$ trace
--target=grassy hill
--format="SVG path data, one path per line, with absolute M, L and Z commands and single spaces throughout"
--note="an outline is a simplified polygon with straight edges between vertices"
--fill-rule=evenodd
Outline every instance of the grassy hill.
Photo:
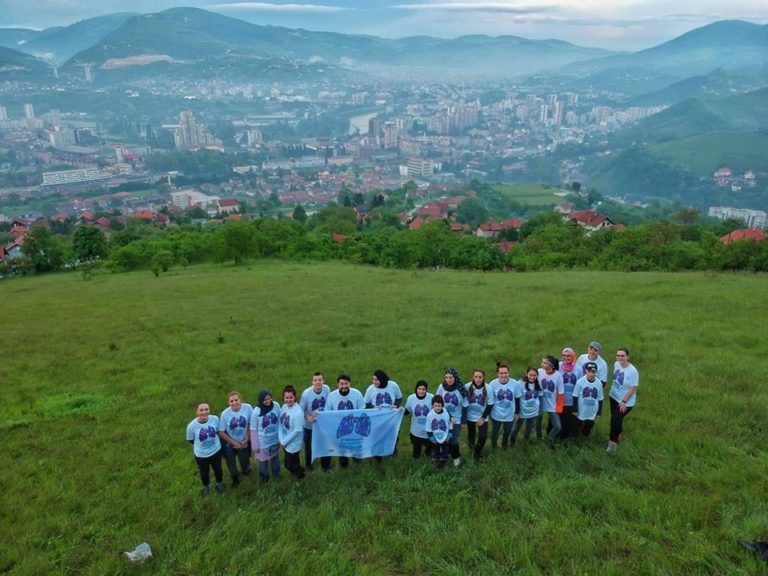
M 296 264 L 259 261 L 248 267 L 195 266 L 155 278 L 148 273 L 105 275 L 84 282 L 78 274 L 0 280 L 3 407 L 0 417 L 7 471 L 0 494 L 0 514 L 9 535 L 0 553 L 0 571 L 16 574 L 208 574 L 212 573 L 305 574 L 675 574 L 748 575 L 763 569 L 734 539 L 768 538 L 765 492 L 768 458 L 764 446 L 768 393 L 761 377 L 768 372 L 763 338 L 765 277 L 743 275 L 558 272 L 534 274 L 383 270 L 336 264 Z M 252 403 L 261 387 L 277 392 L 288 383 L 304 388 L 314 370 L 324 370 L 330 382 L 340 370 L 349 371 L 356 387 L 366 388 L 373 370 L 382 366 L 410 394 L 417 379 L 426 377 L 433 392 L 446 366 L 456 366 L 465 379 L 476 366 L 492 371 L 496 359 L 510 360 L 513 376 L 568 344 L 581 351 L 595 337 L 603 342 L 607 361 L 620 345 L 628 345 L 641 376 L 640 401 L 624 426 L 627 438 L 614 458 L 605 455 L 608 416 L 599 419 L 595 436 L 551 450 L 533 442 L 488 455 L 484 463 L 443 470 L 411 459 L 407 432 L 401 433 L 399 454 L 378 464 L 366 461 L 326 475 L 316 470 L 301 485 L 286 477 L 262 487 L 253 477 L 222 495 L 201 499 L 190 446 L 183 441 L 197 401 L 208 400 L 217 414 L 224 408 L 227 391 L 237 389 Z M 155 557 L 142 567 L 129 565 L 120 552 L 150 542 Z
M 713 132 L 694 136 L 677 141 L 649 146 L 649 151 L 667 162 L 688 167 L 701 176 L 709 176 L 720 167 L 727 166 L 737 173 L 742 173 L 746 170 L 761 171 L 768 171 L 768 131 L 760 132 Z
M 539 206 L 554 205 L 563 201 L 562 197 L 555 194 L 559 189 L 539 184 L 498 184 L 494 186 L 494 190 L 501 192 L 506 198 L 524 204 L 535 205 Z

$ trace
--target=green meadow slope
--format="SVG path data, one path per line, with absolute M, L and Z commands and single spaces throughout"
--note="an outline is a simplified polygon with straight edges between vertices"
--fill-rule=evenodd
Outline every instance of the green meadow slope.
M 0 280 L 3 408 L 0 416 L 5 470 L 0 497 L 3 544 L 0 548 L 0 572 L 14 574 L 444 574 L 756 574 L 765 569 L 735 542 L 737 537 L 768 539 L 766 427 L 768 358 L 764 338 L 766 276 L 751 275 L 561 272 L 531 274 L 387 270 L 332 263 L 306 264 L 259 261 L 248 267 L 198 266 L 154 277 L 148 272 L 98 276 L 86 282 L 74 274 Z M 490 381 L 496 359 L 510 361 L 513 376 L 567 345 L 582 351 L 593 338 L 602 341 L 609 363 L 617 346 L 628 345 L 642 380 L 637 408 L 626 420 L 626 440 L 613 458 L 604 453 L 609 416 L 599 419 L 594 436 L 550 450 L 535 442 L 488 455 L 483 463 L 442 470 L 411 459 L 405 418 L 397 456 L 377 464 L 368 461 L 326 474 L 316 470 L 300 485 L 287 476 L 262 487 L 253 477 L 222 495 L 200 498 L 197 472 L 184 433 L 197 401 L 208 400 L 217 414 L 224 409 L 227 391 L 237 388 L 250 403 L 263 387 L 276 394 L 288 383 L 303 389 L 316 369 L 325 372 L 331 385 L 338 371 L 349 371 L 356 387 L 365 389 L 375 368 L 384 368 L 409 395 L 417 378 L 426 378 L 434 391 L 446 366 L 455 366 L 466 380 L 474 367 L 486 368 Z M 131 566 L 121 555 L 146 540 L 155 554 L 144 566 Z

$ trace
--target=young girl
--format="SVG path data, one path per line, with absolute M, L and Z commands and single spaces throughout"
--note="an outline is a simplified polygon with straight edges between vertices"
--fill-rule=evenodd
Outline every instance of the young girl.
M 448 460 L 452 425 L 455 421 L 444 408 L 444 403 L 443 398 L 439 395 L 435 395 L 432 400 L 432 409 L 427 416 L 425 426 L 425 430 L 429 439 L 433 446 L 433 454 L 437 462 L 437 466 L 441 468 L 445 466 Z
M 561 430 L 559 436 L 562 439 L 577 435 L 580 425 L 580 421 L 574 416 L 573 407 L 573 391 L 577 381 L 580 376 L 576 369 L 576 355 L 574 349 L 567 347 L 562 351 L 559 369 L 563 379 L 564 394 L 563 405 L 563 411 L 561 417 Z
M 431 410 L 432 404 L 433 394 L 427 392 L 427 382 L 424 380 L 419 380 L 416 384 L 413 394 L 408 397 L 405 407 L 405 414 L 411 414 L 410 437 L 413 448 L 413 459 L 421 458 L 422 448 L 428 455 L 432 446 L 427 433 L 426 426 L 427 416 Z
M 233 487 L 240 484 L 240 476 L 237 465 L 239 461 L 242 476 L 248 476 L 250 472 L 250 451 L 248 429 L 253 410 L 250 404 L 242 402 L 239 392 L 233 391 L 228 394 L 228 407 L 222 412 L 218 426 L 218 433 L 222 443 L 222 454 L 227 465 Z
M 494 395 L 490 387 L 485 381 L 485 371 L 476 368 L 473 372 L 473 381 L 465 385 L 467 392 L 467 429 L 469 446 L 473 453 L 474 460 L 479 461 L 488 436 L 488 427 L 487 422 L 494 404 Z
M 284 388 L 283 395 L 284 404 L 279 418 L 278 435 L 280 444 L 284 451 L 285 457 L 284 462 L 285 468 L 299 480 L 304 478 L 305 472 L 300 463 L 299 455 L 301 448 L 303 437 L 304 414 L 296 399 L 296 391 L 293 386 L 289 385 Z
M 211 415 L 209 404 L 205 403 L 199 403 L 196 409 L 196 417 L 188 425 L 186 435 L 187 441 L 193 444 L 193 450 L 203 488 L 202 495 L 206 497 L 209 493 L 210 478 L 209 473 L 211 466 L 214 472 L 216 483 L 216 491 L 220 493 L 224 491 L 222 464 L 221 445 L 219 437 L 217 433 L 218 419 L 215 415 Z
M 278 403 L 273 401 L 271 393 L 266 390 L 260 390 L 258 397 L 258 404 L 252 414 L 250 426 L 251 434 L 251 443 L 254 456 L 258 463 L 260 477 L 265 482 L 270 481 L 270 471 L 273 479 L 279 478 L 280 472 L 278 426 L 281 411 Z
M 492 430 L 491 444 L 493 449 L 497 449 L 498 443 L 499 430 L 503 427 L 501 447 L 507 449 L 515 420 L 515 398 L 520 396 L 514 381 L 510 379 L 509 367 L 506 363 L 497 362 L 497 378 L 490 383 L 494 398 L 494 404 L 491 412 Z
M 462 384 L 458 372 L 453 368 L 448 368 L 445 372 L 443 381 L 437 389 L 436 396 L 441 396 L 444 403 L 445 408 L 452 421 L 451 435 L 449 444 L 454 466 L 459 466 L 461 463 L 459 441 L 461 426 L 465 418 L 465 409 L 467 405 L 466 394 L 466 390 Z
M 542 414 L 549 413 L 549 421 L 551 428 L 548 433 L 549 442 L 553 442 L 561 430 L 561 423 L 560 414 L 558 410 L 559 403 L 561 412 L 564 391 L 563 386 L 563 380 L 561 375 L 558 371 L 558 362 L 556 358 L 552 356 L 547 356 L 542 359 L 541 366 L 538 371 L 538 378 L 543 393 L 541 399 L 541 403 L 540 410 Z
M 519 399 L 519 417 L 512 435 L 513 440 L 525 422 L 525 427 L 523 433 L 523 437 L 528 441 L 535 425 L 540 429 L 539 423 L 541 419 L 540 410 L 540 399 L 543 393 L 538 380 L 538 369 L 528 366 L 525 377 L 520 382 L 521 395 Z

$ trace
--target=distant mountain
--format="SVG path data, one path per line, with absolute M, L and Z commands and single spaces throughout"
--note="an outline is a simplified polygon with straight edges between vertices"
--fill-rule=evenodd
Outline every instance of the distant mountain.
M 704 76 L 718 69 L 725 71 L 744 70 L 760 68 L 768 65 L 768 26 L 741 21 L 720 21 L 691 31 L 661 45 L 634 53 L 613 55 L 571 65 L 562 75 L 571 77 L 569 83 L 575 89 L 591 88 L 618 91 L 635 96 L 663 91 L 666 87 L 695 76 Z M 701 95 L 693 91 L 687 97 L 693 97 Z M 672 96 L 676 89 L 672 88 L 670 93 L 664 96 Z
M 761 87 L 768 86 L 768 63 L 767 65 L 734 70 L 726 70 L 719 68 L 707 74 L 694 76 L 672 84 L 660 90 L 639 96 L 632 100 L 632 104 L 640 106 L 653 106 L 674 104 L 690 98 L 705 99 L 716 99 L 753 91 Z
M 21 28 L 0 28 L 0 46 L 2 46 L 18 50 L 19 45 L 31 40 L 40 35 L 40 31 Z
M 726 118 L 712 110 L 700 100 L 690 99 L 679 103 L 643 120 L 636 125 L 622 132 L 620 138 L 643 142 L 662 142 L 670 140 L 684 138 L 698 134 L 714 131 L 729 130 L 734 128 L 733 124 Z
M 162 12 L 133 17 L 92 47 L 73 56 L 68 65 L 91 63 L 105 70 L 161 60 L 175 64 L 209 61 L 222 58 L 265 59 L 278 58 L 342 66 L 363 72 L 405 80 L 414 77 L 422 79 L 515 76 L 608 54 L 601 50 L 580 47 L 561 41 L 535 41 L 514 37 L 467 36 L 451 40 L 423 37 L 416 37 L 394 40 L 362 35 L 350 35 L 259 25 L 194 8 L 174 8 Z
M 17 49 L 61 64 L 77 53 L 93 46 L 122 25 L 129 19 L 137 15 L 132 13 L 115 13 L 108 15 L 86 19 L 66 27 L 53 30 L 55 31 L 46 30 L 44 34 L 40 34 L 20 45 Z
M 0 46 L 0 81 L 15 79 L 30 79 L 51 76 L 50 68 L 46 63 L 35 57 L 11 48 Z

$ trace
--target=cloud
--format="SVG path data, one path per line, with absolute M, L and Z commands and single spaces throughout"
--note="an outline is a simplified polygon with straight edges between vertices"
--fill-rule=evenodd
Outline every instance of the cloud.
M 335 6 L 311 4 L 280 4 L 261 2 L 241 2 L 237 3 L 212 4 L 201 7 L 205 9 L 220 10 L 245 11 L 281 12 L 306 13 L 330 13 L 344 11 L 346 8 Z

